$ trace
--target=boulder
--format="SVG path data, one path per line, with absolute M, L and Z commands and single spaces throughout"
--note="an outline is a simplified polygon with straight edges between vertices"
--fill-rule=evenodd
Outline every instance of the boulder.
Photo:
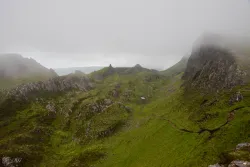
M 243 95 L 239 92 L 241 91 L 239 91 L 235 93 L 230 97 L 229 104 L 232 105 L 237 102 L 241 102 L 239 101 L 243 100 Z
M 46 106 L 46 109 L 50 112 L 56 113 L 56 108 L 54 103 L 49 102 Z
M 250 143 L 241 143 L 236 146 L 236 151 L 241 150 L 243 150 L 250 151 Z
M 19 166 L 20 162 L 21 164 L 22 158 L 16 157 L 17 158 L 6 157 L 2 157 L 2 165 L 5 167 L 15 167 Z
M 228 166 L 229 167 L 250 167 L 250 162 L 246 161 L 234 160 L 236 161 L 232 161 Z

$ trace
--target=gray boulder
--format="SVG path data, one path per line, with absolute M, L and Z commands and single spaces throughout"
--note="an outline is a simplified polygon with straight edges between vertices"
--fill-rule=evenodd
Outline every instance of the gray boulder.
M 56 108 L 54 103 L 49 102 L 46 106 L 46 108 L 49 112 L 56 113 Z
M 250 167 L 250 162 L 246 161 L 234 160 L 236 161 L 232 161 L 229 165 L 228 167 Z
M 250 151 L 250 143 L 241 143 L 236 146 L 236 151 L 241 150 L 245 150 Z
M 2 157 L 2 165 L 5 167 L 18 167 L 22 160 L 22 158 L 17 158 L 19 157 L 14 158 L 8 157 Z

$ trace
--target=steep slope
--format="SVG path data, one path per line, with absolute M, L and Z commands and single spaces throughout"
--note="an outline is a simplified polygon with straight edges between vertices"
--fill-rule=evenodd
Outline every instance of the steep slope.
M 130 96 L 127 91 L 121 93 L 118 97 L 113 95 L 114 87 L 117 89 L 122 89 L 122 85 L 118 86 L 112 86 L 108 87 L 104 85 L 96 85 L 96 89 L 90 89 L 92 84 L 86 77 L 75 76 L 70 76 L 55 78 L 48 81 L 27 84 L 16 88 L 8 92 L 5 99 L 0 105 L 1 118 L 0 121 L 0 155 L 2 160 L 2 164 L 7 161 L 13 164 L 21 166 L 45 166 L 84 166 L 89 166 L 101 158 L 106 157 L 105 148 L 101 145 L 97 143 L 104 138 L 111 136 L 124 126 L 131 114 L 132 110 L 124 104 Z M 131 94 L 132 98 L 138 99 Z M 128 84 L 127 82 L 122 84 Z
M 249 82 L 244 77 L 248 75 L 249 71 L 241 69 L 243 63 L 238 61 L 236 55 L 232 55 L 229 51 L 216 46 L 207 45 L 193 51 L 190 57 L 182 81 L 182 74 L 174 75 L 175 71 L 172 70 L 168 72 L 173 76 L 171 80 L 165 80 L 164 85 L 155 87 L 152 101 L 145 105 L 142 110 L 135 108 L 134 116 L 128 129 L 114 137 L 108 139 L 104 142 L 108 149 L 108 157 L 103 159 L 97 166 L 183 166 L 206 166 L 219 162 L 227 165 L 233 160 L 249 160 L 249 153 L 239 154 L 232 153 L 228 157 L 227 151 L 233 150 L 238 143 L 249 142 L 249 122 L 250 118 L 249 113 Z M 196 76 L 197 71 L 199 75 Z
M 211 91 L 215 91 L 225 88 L 229 89 L 238 85 L 242 85 L 244 80 L 247 82 L 247 71 L 240 68 L 240 64 L 236 61 L 237 55 L 234 54 L 223 48 L 217 46 L 207 45 L 201 47 L 196 50 L 194 50 L 189 59 L 187 65 L 187 67 L 183 76 L 186 81 L 186 85 L 188 85 L 194 88 L 206 89 Z
M 51 69 L 48 69 L 44 67 L 32 59 L 24 58 L 21 55 L 17 54 L 2 54 L 4 55 L 0 55 L 0 88 L 5 88 L 14 86 L 21 83 L 25 83 L 31 81 L 35 81 L 47 79 L 58 75 Z
M 241 163 L 233 160 L 239 160 L 246 161 L 250 159 L 248 150 L 234 150 L 239 143 L 247 143 L 250 139 L 250 111 L 250 85 L 247 76 L 249 75 L 247 54 L 239 57 L 237 53 L 217 46 L 203 45 L 198 50 L 194 49 L 187 63 L 187 67 L 183 70 L 184 60 L 163 73 L 164 74 L 137 66 L 130 68 L 115 68 L 110 66 L 89 75 L 91 79 L 77 75 L 57 78 L 47 82 L 30 84 L 19 88 L 17 92 L 13 89 L 12 93 L 1 95 L 5 99 L 0 105 L 2 115 L 0 121 L 0 155 L 3 166 L 5 162 L 21 166 L 95 166 L 106 167 L 115 166 L 119 167 L 164 166 L 169 167 L 183 166 L 206 167 L 211 164 L 221 163 L 227 166 L 230 163 Z M 24 90 L 28 90 L 28 94 L 24 96 L 25 105 L 15 98 Z M 43 90 L 50 90 L 44 95 Z
M 184 72 L 185 71 L 188 59 L 188 57 L 183 57 L 180 61 L 171 67 L 163 71 L 161 71 L 161 74 L 165 76 L 172 77 L 179 74 Z

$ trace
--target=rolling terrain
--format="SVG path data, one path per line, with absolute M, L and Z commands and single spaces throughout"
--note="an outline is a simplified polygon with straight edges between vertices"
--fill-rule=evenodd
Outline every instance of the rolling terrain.
M 2 166 L 14 165 L 23 166 L 51 166 L 118 167 L 154 167 L 163 167 L 190 166 L 205 167 L 217 163 L 227 165 L 235 160 L 250 161 L 249 147 L 234 149 L 238 144 L 250 142 L 250 94 L 248 54 L 243 56 L 221 47 L 205 45 L 193 50 L 189 58 L 184 58 L 178 63 L 169 69 L 161 72 L 144 68 L 139 65 L 129 68 L 117 68 L 110 66 L 94 72 L 88 75 L 77 73 L 22 85 L 5 92 L 1 92 L 0 111 L 0 156 L 2 160 Z

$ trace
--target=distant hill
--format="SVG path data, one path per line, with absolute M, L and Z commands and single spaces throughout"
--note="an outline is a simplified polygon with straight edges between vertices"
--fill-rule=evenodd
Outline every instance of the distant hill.
M 52 69 L 48 69 L 37 62 L 34 59 L 30 58 L 25 58 L 18 54 L 1 54 L 0 57 L 0 88 L 4 88 L 11 87 L 18 84 L 33 81 L 37 81 L 51 78 L 57 76 L 57 75 Z
M 156 73 L 160 72 L 158 71 L 153 69 L 149 69 L 145 68 L 138 64 L 132 67 L 113 67 L 110 63 L 109 67 L 105 67 L 100 70 L 93 72 L 89 75 L 95 79 L 100 80 L 102 80 L 107 77 L 115 74 L 122 75 L 131 75 L 143 72 Z
M 183 57 L 179 62 L 165 70 L 160 72 L 161 74 L 168 77 L 172 77 L 181 73 L 185 71 L 188 59 L 187 57 Z
M 65 75 L 69 75 L 67 74 L 74 73 L 76 71 L 80 71 L 86 74 L 89 74 L 90 73 L 101 69 L 105 67 L 101 66 L 91 66 L 89 67 L 78 67 L 62 68 L 56 68 L 54 69 L 56 73 L 60 76 Z

